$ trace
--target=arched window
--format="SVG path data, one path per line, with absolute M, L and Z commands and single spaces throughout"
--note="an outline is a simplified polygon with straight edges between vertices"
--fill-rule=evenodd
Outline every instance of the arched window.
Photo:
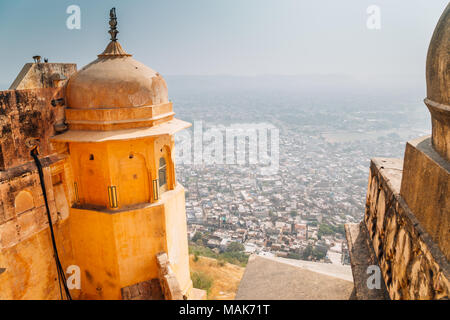
M 159 161 L 159 184 L 161 188 L 167 184 L 167 165 L 164 157 L 161 157 Z

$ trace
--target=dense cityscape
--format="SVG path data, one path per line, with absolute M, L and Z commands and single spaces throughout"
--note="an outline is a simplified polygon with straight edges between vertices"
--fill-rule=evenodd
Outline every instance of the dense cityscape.
M 347 95 L 337 95 L 333 97 L 289 95 L 241 93 L 213 93 L 205 96 L 180 95 L 176 109 L 181 118 L 194 122 L 194 129 L 202 119 L 203 130 L 212 127 L 219 127 L 223 130 L 232 124 L 270 121 L 279 131 L 279 171 L 274 175 L 261 175 L 258 169 L 261 164 L 249 165 L 247 156 L 245 165 L 229 164 L 209 164 L 177 163 L 177 180 L 186 187 L 186 205 L 189 238 L 218 252 L 224 251 L 231 242 L 243 243 L 245 252 L 340 264 L 348 262 L 343 223 L 360 221 L 364 212 L 370 157 L 403 157 L 404 145 L 408 139 L 427 134 L 428 119 L 419 100 L 410 104 L 404 97 L 387 97 L 374 100 L 353 97 L 354 101 L 349 104 Z

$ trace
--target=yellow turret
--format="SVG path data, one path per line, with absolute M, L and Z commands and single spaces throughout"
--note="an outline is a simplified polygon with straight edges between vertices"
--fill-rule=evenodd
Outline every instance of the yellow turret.
M 98 58 L 71 77 L 68 82 L 66 96 L 66 121 L 69 127 L 67 132 L 53 137 L 52 142 L 58 151 L 69 154 L 74 184 L 75 201 L 70 209 L 70 225 L 74 262 L 80 267 L 82 284 L 79 297 L 83 299 L 121 299 L 124 288 L 160 277 L 156 254 L 166 251 L 173 272 L 183 296 L 188 297 L 192 288 L 192 282 L 190 278 L 186 223 L 184 188 L 176 182 L 174 158 L 174 133 L 190 126 L 189 123 L 173 118 L 172 103 L 168 100 L 166 83 L 159 74 L 131 57 L 114 38 Z

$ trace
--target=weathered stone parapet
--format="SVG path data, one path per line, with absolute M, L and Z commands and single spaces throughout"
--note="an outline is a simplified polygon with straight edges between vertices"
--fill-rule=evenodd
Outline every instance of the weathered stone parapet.
M 32 89 L 9 91 L 0 91 L 0 171 L 4 171 L 33 161 L 30 152 L 33 145 L 39 146 L 39 153 L 40 157 L 49 155 L 53 153 L 49 140 L 51 136 L 55 135 L 54 125 L 64 121 L 64 110 L 62 106 L 53 107 L 50 102 L 63 96 L 63 92 L 61 88 L 47 88 L 43 89 Z
M 449 263 L 442 252 L 415 216 L 400 194 L 400 185 L 402 177 L 402 168 L 403 164 L 400 159 L 390 159 L 374 158 L 371 163 L 364 221 L 389 294 L 392 299 L 445 299 L 449 297 L 449 286 L 450 272 Z M 423 196 L 416 193 L 416 197 Z
M 77 68 L 76 64 L 68 63 L 26 63 L 8 90 L 36 89 L 45 88 L 56 88 L 65 86 L 69 77 L 75 73 Z
M 369 287 L 368 281 L 373 271 L 372 266 L 379 267 L 378 262 L 372 247 L 364 221 L 358 224 L 345 224 L 345 229 L 350 259 L 354 283 L 354 297 L 358 300 L 389 300 L 389 296 L 387 292 L 386 287 L 383 281 L 379 281 L 381 282 L 379 287 Z
M 157 263 L 159 271 L 159 278 L 160 284 L 165 300 L 185 300 L 178 281 L 172 269 L 167 255 L 165 252 L 162 252 L 157 255 Z

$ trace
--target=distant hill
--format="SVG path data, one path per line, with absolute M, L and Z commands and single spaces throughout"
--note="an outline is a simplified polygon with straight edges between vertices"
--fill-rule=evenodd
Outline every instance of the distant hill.
M 309 75 L 268 75 L 248 76 L 226 75 L 167 75 L 164 77 L 167 82 L 171 98 L 181 95 L 199 95 L 211 93 L 242 92 L 275 92 L 287 94 L 310 93 L 334 94 L 339 93 L 355 94 L 360 93 L 384 94 L 388 93 L 392 95 L 392 91 L 398 91 L 403 94 L 416 94 L 421 97 L 425 95 L 425 89 L 426 89 L 424 77 L 414 77 L 394 75 L 387 75 L 373 76 L 365 78 L 357 78 L 343 74 L 313 74 Z

